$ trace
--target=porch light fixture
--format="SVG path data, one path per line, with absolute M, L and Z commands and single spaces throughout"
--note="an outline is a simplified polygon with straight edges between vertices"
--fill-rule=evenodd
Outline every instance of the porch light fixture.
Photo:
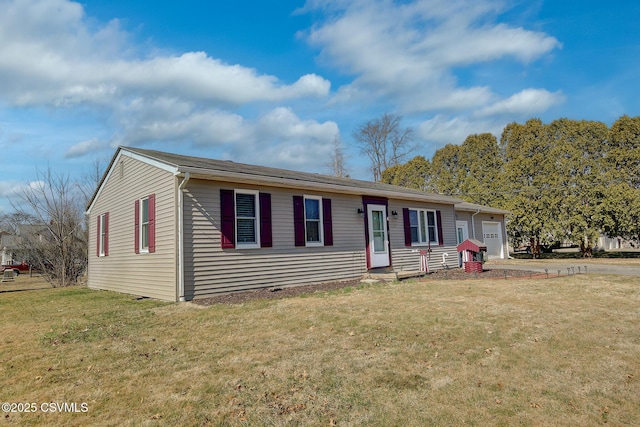
M 391 212 L 392 216 L 396 217 L 398 216 L 398 212 L 394 210 Z
M 359 208 L 357 210 L 358 215 L 361 215 L 359 216 L 364 217 L 364 213 L 363 209 Z

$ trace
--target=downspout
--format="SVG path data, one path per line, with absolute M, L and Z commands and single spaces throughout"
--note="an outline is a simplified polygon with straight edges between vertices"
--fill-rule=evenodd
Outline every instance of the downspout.
M 507 233 L 507 229 L 506 224 L 507 220 L 506 215 L 503 215 L 503 224 L 504 234 L 506 242 L 507 255 L 507 259 L 512 259 L 514 258 L 510 255 L 509 246 L 509 237 Z
M 479 214 L 480 213 L 480 209 L 476 209 L 478 210 L 473 214 L 472 214 L 471 218 L 472 224 L 472 231 L 473 239 L 476 240 L 475 223 L 474 219 L 475 215 Z
M 184 203 L 184 190 L 190 178 L 190 172 L 185 172 L 184 176 L 178 188 L 178 263 L 178 295 L 180 303 L 185 301 L 184 264 L 184 211 L 183 207 Z

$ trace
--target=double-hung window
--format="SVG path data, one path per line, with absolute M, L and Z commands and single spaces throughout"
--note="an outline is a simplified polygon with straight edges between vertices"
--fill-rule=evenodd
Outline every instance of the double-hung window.
M 140 200 L 140 252 L 148 252 L 149 248 L 149 197 Z
M 155 253 L 155 226 L 156 198 L 155 193 L 135 201 L 134 214 L 134 245 L 135 253 Z
M 305 233 L 306 243 L 307 246 L 323 246 L 322 207 L 322 198 L 314 196 L 304 196 Z
M 431 244 L 439 244 L 440 240 L 438 232 L 439 232 L 438 221 L 436 211 L 423 209 L 408 209 L 408 229 L 410 233 L 410 241 L 412 245 Z
M 318 196 L 306 195 L 293 195 L 293 202 L 294 228 L 294 242 L 295 246 L 333 246 L 333 233 L 332 218 L 331 199 Z
M 97 221 L 97 248 L 96 255 L 99 257 L 108 256 L 108 237 L 109 229 L 108 225 L 109 219 L 109 214 L 108 212 L 98 216 Z
M 258 191 L 236 190 L 235 195 L 236 237 L 236 243 L 237 247 L 250 248 L 256 248 L 260 247 L 260 243 L 259 238 L 260 234 L 258 217 L 259 219 Z
M 244 190 L 220 189 L 220 205 L 221 219 L 220 228 L 221 248 L 226 249 L 248 249 L 272 247 L 273 243 L 272 234 L 271 205 L 271 194 L 250 190 Z

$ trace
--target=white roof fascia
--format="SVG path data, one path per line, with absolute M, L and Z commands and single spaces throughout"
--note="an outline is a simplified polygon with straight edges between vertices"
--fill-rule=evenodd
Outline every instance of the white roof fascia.
M 165 171 L 175 174 L 177 173 L 178 169 L 175 165 L 173 165 L 144 156 L 127 150 L 127 148 L 122 148 L 118 156 L 126 156 L 142 162 L 156 167 Z

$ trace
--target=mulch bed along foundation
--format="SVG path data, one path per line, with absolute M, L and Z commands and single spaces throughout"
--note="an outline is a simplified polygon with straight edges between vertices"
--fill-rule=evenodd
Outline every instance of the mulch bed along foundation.
M 309 285 L 302 285 L 298 286 L 266 288 L 249 291 L 237 292 L 192 300 L 191 302 L 199 305 L 208 306 L 216 304 L 241 304 L 254 299 L 279 299 L 320 292 L 324 292 L 343 288 L 351 286 L 360 286 L 360 279 L 353 280 L 329 282 Z M 431 273 L 420 279 L 421 281 L 440 280 L 459 280 L 482 279 L 492 278 L 495 279 L 504 279 L 505 274 L 505 270 L 500 269 L 488 270 L 476 274 L 472 273 L 467 273 L 462 269 L 443 269 Z M 507 278 L 546 278 L 545 274 L 534 272 L 518 270 L 506 270 Z

